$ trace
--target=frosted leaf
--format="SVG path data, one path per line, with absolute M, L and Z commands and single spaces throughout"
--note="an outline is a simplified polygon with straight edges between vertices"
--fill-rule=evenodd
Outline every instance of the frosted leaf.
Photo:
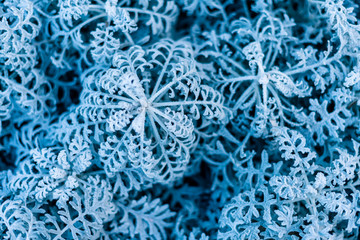
M 100 143 L 99 155 L 107 174 L 112 177 L 116 172 L 123 170 L 129 164 L 134 167 L 140 167 L 147 176 L 165 182 L 172 181 L 184 172 L 190 156 L 190 149 L 195 140 L 194 122 L 203 119 L 214 122 L 223 120 L 228 116 L 223 106 L 223 99 L 220 93 L 209 86 L 201 84 L 201 79 L 197 71 L 192 49 L 189 43 L 183 40 L 175 41 L 168 39 L 164 39 L 154 45 L 146 51 L 139 46 L 130 47 L 127 51 L 118 52 L 113 59 L 113 67 L 98 71 L 88 77 L 88 83 L 84 84 L 84 89 L 81 96 L 81 103 L 76 110 L 84 119 L 91 122 L 101 130 L 102 134 L 94 139 L 106 139 Z M 103 123 L 104 119 L 107 123 L 105 129 Z
M 109 123 L 109 130 L 112 132 L 118 131 L 124 129 L 130 122 L 130 120 L 132 116 L 127 110 L 121 110 L 114 112 L 107 120 L 108 125 Z
M 59 13 L 60 15 L 63 19 L 72 23 L 72 19 L 77 20 L 84 16 L 88 14 L 90 2 L 87 0 L 60 0 L 58 4 L 60 8 L 60 12 Z
M 49 173 L 52 178 L 57 179 L 62 179 L 66 177 L 66 175 L 67 175 L 65 170 L 61 168 L 55 167 L 51 169 L 50 169 Z

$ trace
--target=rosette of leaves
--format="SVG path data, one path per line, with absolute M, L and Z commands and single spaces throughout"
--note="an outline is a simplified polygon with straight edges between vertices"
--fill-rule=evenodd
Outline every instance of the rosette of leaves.
M 111 189 L 106 180 L 95 174 L 86 175 L 84 171 L 92 165 L 93 158 L 88 145 L 81 137 L 73 139 L 68 148 L 64 149 L 57 146 L 39 149 L 33 149 L 31 152 L 32 157 L 21 162 L 13 173 L 9 174 L 7 184 L 10 191 L 20 200 L 28 204 L 36 203 L 34 208 L 29 207 L 28 211 L 33 214 L 34 223 L 38 221 L 45 223 L 46 228 L 40 229 L 34 229 L 34 235 L 45 235 L 47 239 L 77 239 L 86 235 L 90 239 L 99 237 L 103 235 L 103 225 L 106 221 L 110 221 L 115 213 L 117 208 L 112 202 L 112 196 Z M 21 227 L 22 222 L 18 221 L 15 226 Z M 11 228 L 5 227 L 5 230 L 11 232 Z
M 257 113 L 262 108 L 268 108 L 269 99 L 273 98 L 282 118 L 286 120 L 282 102 L 286 99 L 280 95 L 287 97 L 299 96 L 303 97 L 309 95 L 309 89 L 305 83 L 297 83 L 275 65 L 280 63 L 282 50 L 287 44 L 291 43 L 291 28 L 294 24 L 285 14 L 281 16 L 273 16 L 265 12 L 252 21 L 244 18 L 233 22 L 232 26 L 232 30 L 235 35 L 223 35 L 222 44 L 219 46 L 222 52 L 219 59 L 223 67 L 222 79 L 218 81 L 222 89 L 227 89 L 229 92 L 230 103 L 234 110 L 248 110 L 255 106 L 258 108 Z M 236 95 L 237 89 L 241 89 L 245 88 L 241 96 Z M 227 62 L 233 63 L 234 67 L 225 67 Z M 220 59 L 226 54 L 231 57 Z
M 36 148 L 30 151 L 32 157 L 23 161 L 19 165 L 19 167 L 9 179 L 9 189 L 24 199 L 31 198 L 35 199 L 40 202 L 47 200 L 57 200 L 59 204 L 64 204 L 72 193 L 79 185 L 84 184 L 84 180 L 81 179 L 81 175 L 92 163 L 93 156 L 92 155 L 88 143 L 83 140 L 81 136 L 73 139 L 67 149 L 60 149 L 56 147 L 37 149 Z
M 294 113 L 299 111 L 300 107 L 293 103 L 292 99 L 303 98 L 310 95 L 311 89 L 307 81 L 311 79 L 316 88 L 324 92 L 327 86 L 343 77 L 344 64 L 340 60 L 341 54 L 330 45 L 326 51 L 318 52 L 311 46 L 312 39 L 305 39 L 300 44 L 297 38 L 295 30 L 296 23 L 285 14 L 282 10 L 271 12 L 264 10 L 253 19 L 241 18 L 231 23 L 229 33 L 222 33 L 210 32 L 203 35 L 208 39 L 207 43 L 199 44 L 199 59 L 210 64 L 203 68 L 206 73 L 214 76 L 216 80 L 215 84 L 222 90 L 227 100 L 227 104 L 235 111 L 241 110 L 245 113 L 246 118 L 251 119 L 253 123 L 252 128 L 256 135 L 260 136 L 269 133 L 266 129 L 286 123 L 293 126 L 302 123 L 294 118 Z
M 59 138 L 66 139 L 74 133 L 82 134 L 84 138 L 99 144 L 98 154 L 106 172 L 111 176 L 123 169 L 129 167 L 140 167 L 147 176 L 161 182 L 169 182 L 182 176 L 190 157 L 190 150 L 194 145 L 196 132 L 195 128 L 196 122 L 217 121 L 226 119 L 226 114 L 221 94 L 208 86 L 202 84 L 194 62 L 192 49 L 189 43 L 183 40 L 175 41 L 165 39 L 154 45 L 146 51 L 138 46 L 131 47 L 128 51 L 115 54 L 112 68 L 104 69 L 96 68 L 88 73 L 84 81 L 84 89 L 81 96 L 81 103 L 74 112 L 78 117 L 69 128 L 60 130 L 58 134 Z
M 241 158 L 245 157 L 245 147 L 252 136 L 259 137 L 267 136 L 271 127 L 285 123 L 295 125 L 299 123 L 293 118 L 293 113 L 299 110 L 287 99 L 294 97 L 304 97 L 309 95 L 311 88 L 303 81 L 296 82 L 291 76 L 286 74 L 280 66 L 286 68 L 284 57 L 288 52 L 282 50 L 292 44 L 295 39 L 291 35 L 291 29 L 295 24 L 280 10 L 276 15 L 264 10 L 253 19 L 243 18 L 231 22 L 229 33 L 218 33 L 214 31 L 202 34 L 206 41 L 197 43 L 198 61 L 202 63 L 201 69 L 205 76 L 211 76 L 206 80 L 213 82 L 214 86 L 222 92 L 227 106 L 233 111 L 234 117 L 227 127 L 227 135 L 219 138 L 227 141 L 222 143 L 233 157 L 240 153 Z M 212 144 L 212 148 L 217 149 L 216 144 Z
M 201 74 L 218 89 L 222 92 L 227 106 L 233 110 L 234 117 L 227 126 L 227 134 L 223 137 L 224 131 L 218 133 L 218 139 L 222 141 L 226 151 L 237 159 L 239 153 L 241 158 L 246 157 L 246 148 L 252 140 L 269 136 L 273 127 L 280 126 L 302 126 L 308 122 L 306 118 L 302 117 L 303 106 L 298 103 L 304 103 L 307 96 L 314 92 L 310 86 L 314 85 L 318 91 L 325 92 L 327 88 L 343 78 L 346 71 L 341 52 L 334 48 L 329 43 L 326 50 L 320 52 L 314 47 L 318 41 L 309 36 L 304 36 L 302 30 L 299 36 L 297 24 L 286 14 L 285 10 L 280 8 L 275 11 L 271 8 L 271 4 L 265 4 L 261 11 L 254 11 L 254 18 L 248 18 L 242 17 L 231 22 L 228 32 L 213 31 L 204 33 L 201 37 L 196 37 L 197 59 L 200 63 Z M 209 148 L 217 149 L 217 140 L 209 144 Z

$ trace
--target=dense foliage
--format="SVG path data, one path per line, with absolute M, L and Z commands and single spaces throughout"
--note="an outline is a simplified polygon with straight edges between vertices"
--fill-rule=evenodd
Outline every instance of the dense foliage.
M 282 239 L 297 240 L 358 239 L 360 226 L 360 25 L 359 1 L 354 0 L 44 0 L 0 0 L 0 239 L 170 239 L 193 240 Z

